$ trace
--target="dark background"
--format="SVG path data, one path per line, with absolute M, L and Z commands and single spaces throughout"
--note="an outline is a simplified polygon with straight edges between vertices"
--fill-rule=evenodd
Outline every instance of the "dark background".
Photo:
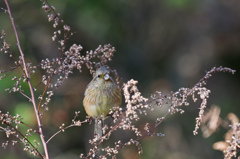
M 62 19 L 68 24 L 75 33 L 66 44 L 69 46 L 75 43 L 83 46 L 82 54 L 85 55 L 85 51 L 97 49 L 98 45 L 110 44 L 115 47 L 117 51 L 112 61 L 107 64 L 116 69 L 125 82 L 131 79 L 139 80 L 138 88 L 144 96 L 148 97 L 157 90 L 167 94 L 171 91 L 176 91 L 181 87 L 191 87 L 201 79 L 209 69 L 215 66 L 223 66 L 238 70 L 234 76 L 228 73 L 217 73 L 209 80 L 207 86 L 211 91 L 207 109 L 214 105 L 221 107 L 221 117 L 225 119 L 228 113 L 232 112 L 240 116 L 239 110 L 240 52 L 240 0 L 234 0 L 130 0 L 121 0 L 117 1 L 107 0 L 55 0 L 50 2 L 61 15 Z M 141 141 L 144 153 L 140 157 L 137 153 L 137 148 L 133 146 L 120 150 L 119 158 L 129 159 L 140 158 L 153 159 L 157 158 L 166 159 L 202 159 L 223 158 L 222 152 L 212 149 L 212 144 L 223 139 L 227 129 L 219 128 L 217 132 L 208 138 L 203 138 L 200 130 L 196 137 L 192 133 L 198 113 L 199 103 L 191 103 L 189 107 L 184 107 L 185 111 L 184 115 L 176 114 L 169 117 L 157 130 L 165 134 L 164 138 L 154 137 L 145 139 Z M 47 22 L 47 15 L 41 7 L 41 1 L 19 0 L 9 1 L 18 31 L 20 37 L 21 45 L 27 61 L 37 65 L 42 59 L 59 57 L 58 43 L 52 41 L 53 32 L 52 23 Z M 92 78 L 85 67 L 82 73 L 75 71 L 55 93 L 49 105 L 49 111 L 44 114 L 43 127 L 46 140 L 59 129 L 61 123 L 70 124 L 75 112 L 81 110 L 80 119 L 84 120 L 86 115 L 82 105 L 84 90 Z M 88 141 L 93 135 L 93 125 L 84 124 L 83 126 L 69 129 L 55 137 L 49 144 L 50 157 L 57 159 L 67 158 L 77 159 L 80 153 L 86 153 L 90 147 Z M 12 72 L 4 80 L 0 81 L 0 109 L 4 112 L 8 111 L 13 115 L 18 113 L 23 117 L 25 122 L 35 126 L 36 123 L 32 107 L 28 100 L 18 93 L 8 93 L 3 90 L 13 87 L 14 82 L 10 80 L 14 75 L 21 76 L 20 69 Z M 4 29 L 7 34 L 6 39 L 16 57 L 20 55 L 16 46 L 16 42 L 9 16 L 1 9 L 0 16 L 0 30 Z M 8 146 L 6 150 L 0 149 L 1 158 L 7 159 L 32 158 L 28 153 L 22 151 L 22 143 L 14 147 Z M 1 52 L 0 57 L 0 70 L 7 70 L 14 65 L 13 60 Z M 167 113 L 167 106 L 150 113 L 147 117 L 143 117 L 143 122 L 156 119 Z M 33 86 L 41 80 L 41 73 L 38 72 L 32 76 Z M 1 131 L 1 133 L 0 143 L 7 141 Z M 1 0 L 0 7 L 6 9 L 5 3 Z M 119 139 L 119 134 L 115 134 L 112 139 Z M 120 134 L 120 136 L 130 137 L 130 134 Z M 38 89 L 37 95 L 42 91 L 43 87 Z M 28 94 L 27 86 L 22 84 Z M 122 137 L 123 142 L 127 139 Z

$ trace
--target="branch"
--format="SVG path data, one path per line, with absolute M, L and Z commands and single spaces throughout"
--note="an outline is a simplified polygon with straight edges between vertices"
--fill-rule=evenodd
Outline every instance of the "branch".
M 46 158 L 47 159 L 49 159 L 48 151 L 46 143 L 43 135 L 41 122 L 40 119 L 37 109 L 35 98 L 34 92 L 32 86 L 30 79 L 30 77 L 28 73 L 25 60 L 23 51 L 22 51 L 18 35 L 17 30 L 15 25 L 14 20 L 12 16 L 10 8 L 7 0 L 4 0 L 7 7 L 8 13 L 10 17 L 14 31 L 16 37 L 17 43 L 18 48 L 20 53 L 23 64 L 23 69 L 24 73 L 26 76 L 29 87 L 31 94 L 31 101 L 33 105 L 35 113 L 35 117 L 36 116 L 39 129 L 40 137 L 43 145 Z

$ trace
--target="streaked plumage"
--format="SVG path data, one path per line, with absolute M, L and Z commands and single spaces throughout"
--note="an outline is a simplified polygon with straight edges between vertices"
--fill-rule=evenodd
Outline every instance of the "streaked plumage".
M 84 107 L 88 115 L 94 118 L 98 117 L 99 118 L 100 118 L 102 114 L 105 118 L 108 115 L 109 111 L 112 107 L 117 107 L 121 105 L 122 99 L 121 91 L 120 90 L 116 84 L 110 76 L 110 72 L 107 66 L 102 66 L 96 70 L 96 73 L 94 77 L 87 87 L 85 92 L 85 96 L 83 102 Z

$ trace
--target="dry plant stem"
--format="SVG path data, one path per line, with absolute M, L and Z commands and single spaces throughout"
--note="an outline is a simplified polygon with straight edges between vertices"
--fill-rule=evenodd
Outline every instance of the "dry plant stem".
M 144 135 L 134 140 L 137 141 L 138 141 L 153 133 L 154 133 L 155 130 L 157 126 L 159 126 L 166 118 L 168 116 L 172 113 L 169 111 L 162 119 L 162 120 L 157 123 L 150 132 L 146 132 Z M 122 123 L 123 122 L 122 119 L 120 119 L 120 121 L 105 135 L 103 137 L 98 143 L 96 146 L 99 147 L 102 142 L 103 142 L 103 138 L 109 138 L 112 132 L 116 130 Z M 93 152 L 91 152 L 86 158 L 86 159 L 90 158 L 93 154 Z M 127 145 L 122 145 L 122 147 L 119 147 L 118 150 L 119 150 L 126 146 Z M 126 114 L 125 113 L 121 115 L 124 115 L 121 118 L 126 118 Z M 103 156 L 100 158 L 106 157 L 109 155 L 107 154 Z
M 43 92 L 42 97 L 44 96 L 51 81 L 53 76 L 58 64 L 61 59 L 62 56 L 64 52 L 66 42 L 69 35 L 69 31 L 67 31 L 65 36 L 64 37 L 64 45 L 62 47 L 61 52 L 59 56 L 57 61 L 56 62 L 53 72 L 50 77 L 50 79 L 49 79 L 47 84 Z M 58 15 L 52 7 L 48 2 L 47 0 L 42 1 L 47 4 L 48 4 L 49 8 L 50 6 L 51 11 L 53 11 L 56 17 L 58 17 L 60 19 Z M 41 104 L 43 97 L 39 102 L 38 107 L 37 111 L 38 109 L 38 113 L 41 105 Z
M 114 131 L 121 125 L 122 121 L 120 120 L 108 133 L 103 136 L 102 137 L 101 139 L 96 146 L 99 147 L 102 142 L 103 142 L 103 138 L 109 138 L 112 132 Z M 93 154 L 93 152 L 91 152 L 86 158 L 86 159 L 90 158 Z M 127 114 L 123 114 L 124 117 L 127 117 L 125 115 Z M 119 149 L 121 149 L 120 147 Z M 107 156 L 106 154 L 105 156 Z
M 207 79 L 209 79 L 214 73 L 219 72 L 228 72 L 234 74 L 235 72 L 236 71 L 225 67 L 219 66 L 221 67 L 215 67 L 213 68 L 209 71 L 206 74 L 201 80 L 190 89 L 189 89 L 185 92 L 185 96 L 187 97 L 192 95 L 195 91 L 196 88 L 201 87 L 207 84 Z M 147 131 L 141 136 L 133 140 L 138 142 L 138 141 L 148 136 L 150 136 L 154 135 L 156 129 L 169 115 L 174 114 L 174 109 L 183 105 L 185 100 L 183 98 L 182 101 L 176 105 L 171 104 L 171 107 L 170 107 L 168 112 L 157 122 L 156 122 L 152 128 Z M 110 137 L 111 133 L 117 129 L 121 124 L 122 122 L 126 117 L 126 113 L 123 113 L 121 119 L 119 119 L 119 122 L 114 126 L 113 126 L 109 132 L 101 138 L 101 140 L 97 143 L 96 148 L 92 149 L 94 150 L 88 154 L 89 155 L 84 158 L 91 158 L 91 157 L 95 151 L 96 152 L 100 145 L 103 141 L 104 140 Z M 178 91 L 176 92 L 171 94 L 170 96 L 174 96 L 174 97 L 180 93 L 178 92 L 182 90 L 181 89 Z M 119 150 L 126 146 L 127 146 L 127 144 L 123 144 L 123 145 L 117 148 L 117 150 Z M 100 158 L 104 158 L 110 155 L 112 155 L 107 153 L 106 155 L 100 157 Z M 153 100 L 148 100 L 146 104 L 153 102 Z M 203 98 L 202 100 L 204 100 Z M 196 129 L 195 131 L 197 131 Z
M 62 128 L 62 129 L 58 131 L 48 139 L 46 143 L 48 144 L 50 140 L 51 140 L 57 135 L 61 132 L 62 132 L 67 129 L 71 127 L 77 126 L 79 125 L 73 124 L 72 124 L 68 126 L 64 128 Z M 80 123 L 82 124 L 88 122 L 86 120 L 82 122 Z
M 42 97 L 44 96 L 50 83 L 55 71 L 62 56 L 64 52 L 65 45 L 63 46 L 62 45 L 62 49 L 57 61 L 56 62 L 55 66 L 54 67 L 53 73 L 51 74 L 50 79 L 49 79 L 47 84 L 42 95 Z M 69 32 L 68 30 L 67 33 L 65 37 L 64 38 L 64 44 L 65 44 L 68 36 Z M 37 111 L 38 109 L 38 113 L 41 105 L 41 104 L 43 97 L 40 101 L 38 107 Z
M 21 91 L 18 92 L 20 93 L 25 97 L 28 99 L 29 99 L 29 101 L 33 100 Z
M 62 129 L 58 131 L 47 140 L 46 143 L 48 144 L 50 140 L 51 140 L 58 134 L 64 130 L 65 130 L 76 125 L 72 124 L 68 126 L 63 129 Z
M 58 17 L 60 19 L 58 15 L 53 8 L 52 5 L 51 6 L 47 0 L 42 1 L 45 3 L 50 7 L 51 11 L 53 11 L 56 17 Z M 40 1 L 41 1 L 42 0 L 40 0 Z
M 27 141 L 31 146 L 31 147 L 35 149 L 35 151 L 38 151 L 37 152 L 42 159 L 44 159 L 44 157 L 37 149 L 37 147 L 36 149 L 34 145 L 32 145 L 32 143 L 25 137 L 27 136 L 24 136 L 21 132 L 16 129 L 15 129 L 20 135 L 21 136 L 22 136 L 24 140 L 28 140 Z M 8 124 L 9 127 L 14 128 L 13 126 Z M 4 127 L 3 129 L 5 130 Z M 20 138 L 20 140 L 21 140 L 21 139 Z
M 50 79 L 49 79 L 47 84 L 43 92 L 42 97 L 44 96 L 50 83 L 56 69 L 59 61 L 60 60 L 63 53 L 63 50 L 59 56 L 58 60 L 55 65 L 54 70 L 50 77 Z M 41 103 L 43 98 L 42 98 L 39 103 L 38 106 L 38 107 L 37 111 L 38 109 L 38 113 L 41 105 Z
M 19 119 L 13 118 L 13 117 L 10 117 L 12 120 L 16 120 L 19 121 L 22 124 L 30 128 L 36 132 L 39 133 L 36 129 L 31 126 L 21 121 L 21 120 L 18 120 Z M 2 114 L 4 117 L 5 115 Z M 0 114 L 1 115 L 1 114 Z M 9 117 L 9 116 L 8 117 Z
M 45 141 L 42 131 L 42 126 L 41 124 L 39 115 L 37 109 L 35 98 L 34 92 L 32 86 L 30 79 L 30 77 L 28 73 L 24 56 L 23 51 L 22 51 L 18 35 L 13 18 L 11 12 L 9 5 L 7 0 L 4 0 L 8 10 L 8 13 L 10 17 L 14 31 L 16 37 L 17 43 L 18 48 L 23 62 L 23 70 L 26 76 L 29 87 L 31 94 L 31 101 L 33 105 L 35 113 L 36 119 L 37 117 L 37 122 L 38 124 L 40 137 L 43 145 L 46 159 L 49 159 L 48 151 L 46 142 Z
M 150 131 L 145 133 L 145 134 L 140 137 L 139 137 L 133 141 L 138 141 L 148 136 L 149 136 L 155 132 L 155 130 L 157 127 L 158 126 L 166 119 L 166 117 L 170 115 L 171 114 L 170 110 L 163 118 L 162 116 L 162 120 L 161 120 L 156 124 L 154 126 Z M 110 137 L 111 133 L 116 130 L 121 123 L 121 121 L 111 129 L 105 136 L 106 137 Z M 119 150 L 125 147 L 126 146 L 128 145 L 124 144 L 122 146 L 117 149 L 118 150 Z M 102 140 L 96 145 L 98 146 L 104 141 Z M 109 155 L 107 154 L 103 156 L 100 158 L 106 157 Z M 88 158 L 94 153 L 91 153 L 91 154 L 86 157 Z M 126 117 L 125 115 L 124 113 L 124 117 Z

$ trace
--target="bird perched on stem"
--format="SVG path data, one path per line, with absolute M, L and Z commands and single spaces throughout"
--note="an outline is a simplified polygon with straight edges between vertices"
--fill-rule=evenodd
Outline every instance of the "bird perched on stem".
M 83 102 L 83 104 L 87 114 L 92 117 L 95 118 L 95 125 L 94 132 L 96 136 L 97 134 L 99 139 L 102 135 L 102 128 L 104 120 L 107 116 L 109 112 L 112 107 L 118 107 L 121 105 L 122 99 L 121 91 L 120 90 L 114 81 L 111 77 L 109 68 L 105 65 L 106 66 L 102 66 L 96 70 L 96 72 L 92 80 L 88 85 L 85 91 L 85 96 Z

